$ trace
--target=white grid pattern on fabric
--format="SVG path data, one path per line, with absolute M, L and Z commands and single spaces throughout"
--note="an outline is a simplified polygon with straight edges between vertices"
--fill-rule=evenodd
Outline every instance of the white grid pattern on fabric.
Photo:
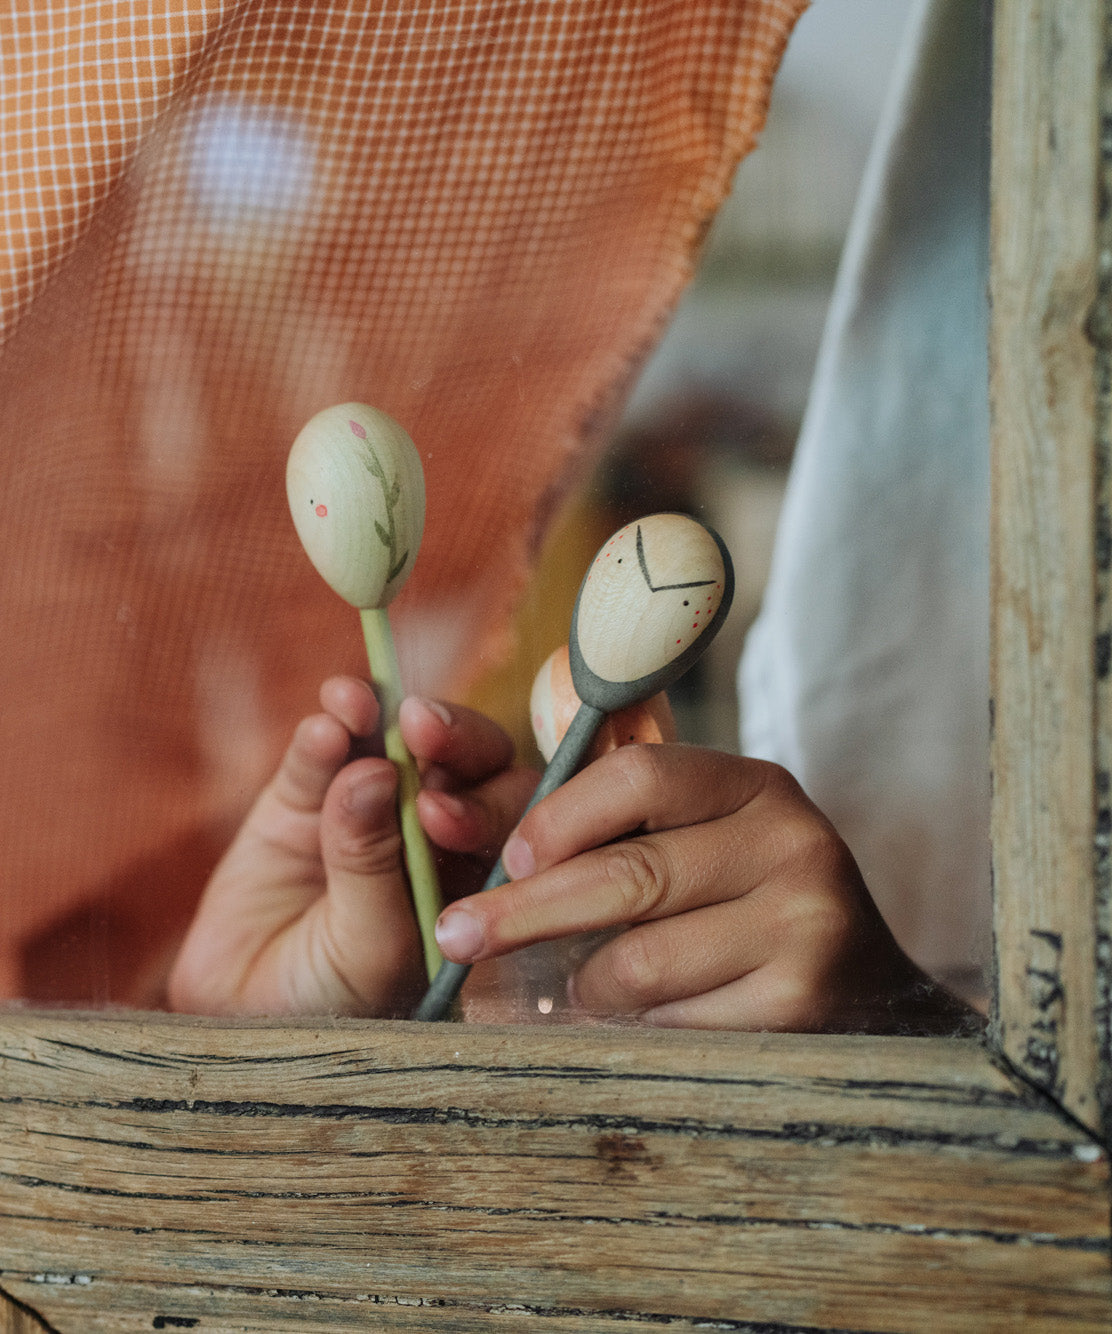
M 801 0 L 80 0 L 0 0 L 0 434 L 0 486 L 8 500 L 0 607 L 13 632 L 0 641 L 0 782 L 20 797 L 0 813 L 0 851 L 8 878 L 35 891 L 0 917 L 0 992 L 19 959 L 88 972 L 69 913 L 114 914 L 94 994 L 141 1002 L 129 940 L 153 949 L 188 909 L 212 841 L 276 757 L 290 720 L 329 670 L 365 670 L 347 607 L 335 606 L 296 545 L 280 484 L 290 440 L 314 410 L 355 397 L 377 403 L 411 431 L 425 461 L 429 510 L 417 568 L 392 611 L 412 689 L 453 690 L 499 648 L 546 522 L 599 443 L 602 428 L 691 274 L 697 240 L 763 118 L 773 71 Z

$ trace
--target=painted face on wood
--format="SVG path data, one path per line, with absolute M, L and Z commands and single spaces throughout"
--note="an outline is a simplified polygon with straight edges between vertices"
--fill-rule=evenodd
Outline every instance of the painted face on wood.
M 386 414 L 363 404 L 348 403 L 326 409 L 312 418 L 296 438 L 287 463 L 287 494 L 296 531 L 314 566 L 333 590 L 358 609 L 385 607 L 400 590 L 414 565 L 423 530 L 425 502 L 423 470 L 417 450 L 404 430 Z
M 710 531 L 695 520 L 680 514 L 658 514 L 643 518 L 616 532 L 598 553 L 581 589 L 574 626 L 578 650 L 588 670 L 605 682 L 632 682 L 653 676 L 687 652 L 711 625 L 717 626 L 719 610 L 728 591 L 727 571 L 721 546 Z

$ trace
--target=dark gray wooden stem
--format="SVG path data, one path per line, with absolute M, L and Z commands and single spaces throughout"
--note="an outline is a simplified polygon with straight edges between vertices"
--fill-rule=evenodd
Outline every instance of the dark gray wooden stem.
M 606 715 L 604 711 L 586 703 L 582 703 L 547 767 L 526 809 L 530 809 L 574 774 L 581 765 L 598 730 Z M 468 974 L 470 966 L 445 961 L 441 966 L 413 1015 L 416 1020 L 434 1021 L 444 1019 L 448 1014 Z M 484 891 L 506 883 L 510 880 L 500 857 L 483 886 Z

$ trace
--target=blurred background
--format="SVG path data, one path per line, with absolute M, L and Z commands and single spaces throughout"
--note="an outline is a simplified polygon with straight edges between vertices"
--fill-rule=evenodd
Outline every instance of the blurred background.
M 646 513 L 673 509 L 695 514 L 720 532 L 732 554 L 737 581 L 733 610 L 705 657 L 669 692 L 681 739 L 735 752 L 739 750 L 738 662 L 747 632 L 760 610 L 791 461 L 806 405 L 839 262 L 871 146 L 909 26 L 918 9 L 913 0 L 816 0 L 797 25 L 773 91 L 769 116 L 757 149 L 740 165 L 731 195 L 708 234 L 698 271 L 659 346 L 643 370 L 601 466 L 550 538 L 536 583 L 519 620 L 518 659 L 482 682 L 475 701 L 514 734 L 521 754 L 531 753 L 532 741 L 523 700 L 540 663 L 566 636 L 578 582 L 598 547 L 616 528 Z M 982 904 L 982 868 L 964 864 L 938 895 L 929 857 L 912 837 L 894 853 L 898 874 L 882 859 L 879 878 L 867 877 L 897 936 L 912 956 L 979 1008 L 987 1006 L 987 940 L 962 935 L 968 903 Z M 530 997 L 541 996 L 550 1011 L 541 957 L 520 988 L 520 1018 L 530 1018 Z M 904 904 L 902 874 L 913 880 L 920 868 L 929 891 Z M 957 787 L 970 776 L 946 772 L 942 786 Z M 512 989 L 515 982 L 503 974 L 499 986 Z
M 534 587 L 518 619 L 518 657 L 480 682 L 472 699 L 510 730 L 523 754 L 533 746 L 522 704 L 539 664 L 563 640 L 581 574 L 603 540 L 618 526 L 642 514 L 671 508 L 693 513 L 720 531 L 733 556 L 737 584 L 733 610 L 705 659 L 671 693 L 682 739 L 738 750 L 737 663 L 744 637 L 761 603 L 783 490 L 810 384 L 833 282 L 867 157 L 913 0 L 817 0 L 797 24 L 775 84 L 768 119 L 758 146 L 738 169 L 732 193 L 710 230 L 696 277 L 640 378 L 601 467 L 552 534 Z

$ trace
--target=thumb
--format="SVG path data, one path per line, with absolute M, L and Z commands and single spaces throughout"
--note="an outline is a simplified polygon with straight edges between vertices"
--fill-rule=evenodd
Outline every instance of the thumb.
M 324 957 L 322 964 L 334 970 L 360 1003 L 376 1013 L 402 1011 L 419 991 L 422 978 L 419 938 L 403 862 L 401 837 L 397 814 L 397 773 L 391 762 L 368 756 L 346 765 L 330 785 L 322 808 L 320 836 L 327 890 L 321 905 Z

